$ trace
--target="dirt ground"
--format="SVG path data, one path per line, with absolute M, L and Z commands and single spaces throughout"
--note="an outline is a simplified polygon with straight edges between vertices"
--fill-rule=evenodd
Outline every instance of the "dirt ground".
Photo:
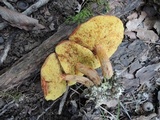
M 41 7 L 30 15 L 31 16 L 40 21 L 38 22 L 46 27 L 43 30 L 27 31 L 14 27 L 8 26 L 0 31 L 0 58 L 1 60 L 8 45 L 9 49 L 6 59 L 0 64 L 0 75 L 2 75 L 12 67 L 22 57 L 36 48 L 40 45 L 52 35 L 55 34 L 63 23 L 69 24 L 68 22 L 75 22 L 79 23 L 83 22 L 94 15 L 105 14 L 110 14 L 118 16 L 123 21 L 125 29 L 125 33 L 123 41 L 117 50 L 111 58 L 112 65 L 115 73 L 113 80 L 113 88 L 111 88 L 110 92 L 112 91 L 114 95 L 121 93 L 121 96 L 117 99 L 110 97 L 105 99 L 109 101 L 100 101 L 94 96 L 90 95 L 86 97 L 88 89 L 80 84 L 76 84 L 69 89 L 67 98 L 64 105 L 61 115 L 58 115 L 59 106 L 61 99 L 61 97 L 54 101 L 46 101 L 44 98 L 42 88 L 41 90 L 40 75 L 39 70 L 28 78 L 14 88 L 7 91 L 5 90 L 0 91 L 0 120 L 156 120 L 160 119 L 160 45 L 160 38 L 159 34 L 160 26 L 156 26 L 155 23 L 160 20 L 159 8 L 158 4 L 140 0 L 112 0 L 108 1 L 102 0 L 89 1 L 73 0 L 68 1 L 60 0 L 50 0 L 47 4 Z M 76 19 L 67 19 L 80 13 L 78 5 L 80 5 L 83 9 L 91 6 L 92 15 L 88 15 L 82 19 L 78 19 L 78 21 L 73 21 Z M 146 32 L 143 36 L 137 35 L 146 30 L 144 26 L 149 24 L 150 28 L 146 29 L 155 33 L 147 36 Z M 16 9 L 20 12 L 24 11 L 19 8 L 17 4 L 18 0 L 8 0 L 13 6 Z M 133 22 L 141 19 L 142 11 L 146 13 L 146 15 L 142 21 L 136 26 L 136 30 L 132 28 L 137 22 Z M 35 0 L 26 0 L 29 6 L 35 3 Z M 146 25 L 145 23 L 149 18 L 150 22 Z M 4 7 L 5 3 L 0 3 L 0 5 Z M 137 28 L 143 29 L 140 33 Z M 101 74 L 101 70 L 97 69 L 98 73 Z M 130 20 L 131 27 L 127 25 Z M 1 22 L 5 21 L 0 17 Z M 131 14 L 131 18 L 128 18 Z M 154 20 L 154 26 L 152 25 Z M 150 36 L 155 36 L 151 38 Z

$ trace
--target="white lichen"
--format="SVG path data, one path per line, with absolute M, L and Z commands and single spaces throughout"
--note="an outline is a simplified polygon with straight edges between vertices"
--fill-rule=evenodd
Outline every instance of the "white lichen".
M 115 80 L 108 80 L 104 82 L 99 86 L 94 86 L 89 89 L 88 89 L 84 91 L 85 93 L 84 92 L 86 99 L 87 97 L 90 101 L 91 100 L 95 101 L 96 107 L 96 108 L 103 104 L 106 104 L 108 100 L 109 101 L 113 99 L 119 99 L 119 98 L 122 94 L 124 90 L 121 84 L 119 83 L 115 83 L 118 82 L 114 79 Z

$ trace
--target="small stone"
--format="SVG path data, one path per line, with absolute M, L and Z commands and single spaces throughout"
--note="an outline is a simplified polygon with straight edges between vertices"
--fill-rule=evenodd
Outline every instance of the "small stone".
M 49 26 L 50 30 L 53 30 L 51 31 L 55 30 L 55 26 L 54 28 L 55 24 L 53 23 L 52 22 Z
M 145 102 L 142 107 L 145 112 L 149 112 L 153 110 L 154 108 L 153 104 L 150 102 Z
M 23 1 L 18 1 L 17 4 L 18 9 L 22 10 L 26 10 L 29 6 L 29 4 L 27 2 Z

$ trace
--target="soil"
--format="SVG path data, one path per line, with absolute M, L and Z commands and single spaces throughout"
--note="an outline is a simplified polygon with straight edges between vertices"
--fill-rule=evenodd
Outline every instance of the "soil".
M 160 79 L 160 39 L 154 43 L 149 43 L 137 38 L 138 39 L 131 39 L 127 36 L 125 36 L 124 40 L 115 53 L 111 58 L 112 65 L 116 74 L 115 80 L 119 85 L 115 86 L 125 88 L 116 105 L 111 107 L 106 107 L 107 102 L 103 104 L 98 108 L 94 108 L 97 104 L 96 102 L 85 97 L 86 88 L 78 83 L 70 88 L 61 115 L 58 115 L 59 106 L 61 98 L 54 101 L 47 101 L 44 99 L 43 92 L 41 88 L 40 77 L 40 73 L 34 73 L 27 79 L 23 80 L 23 84 L 18 84 L 13 89 L 0 91 L 0 119 L 3 120 L 76 120 L 114 120 L 119 118 L 119 120 L 141 120 L 160 119 L 160 92 L 159 94 L 160 87 L 160 83 L 156 82 Z M 38 21 L 47 28 L 42 30 L 32 31 L 26 31 L 10 26 L 0 31 L 0 55 L 1 57 L 6 47 L 9 43 L 11 46 L 6 59 L 0 65 L 0 75 L 1 75 L 10 69 L 21 58 L 39 46 L 52 35 L 56 33 L 61 25 L 61 24 L 65 23 L 68 17 L 77 15 L 78 6 L 83 2 L 79 0 L 75 1 L 75 0 L 66 1 L 62 0 L 50 0 L 47 4 L 40 8 L 35 12 L 30 15 Z M 127 20 L 127 16 L 136 11 L 136 12 L 140 13 L 148 4 L 140 0 L 129 0 L 128 2 L 124 0 L 121 1 L 113 0 L 109 2 L 110 10 L 106 11 L 106 5 L 102 4 L 97 4 L 97 1 L 89 2 L 92 7 L 93 15 L 104 14 L 110 14 L 118 16 L 126 25 Z M 23 10 L 18 9 L 16 0 L 8 0 L 19 12 L 23 12 Z M 154 8 L 154 4 L 148 6 L 155 10 L 154 16 L 159 17 L 159 15 Z M 32 0 L 28 0 L 30 5 L 37 1 Z M 0 6 L 6 6 L 2 2 Z M 101 71 L 97 70 L 100 75 Z M 92 16 L 88 16 L 87 20 Z M 0 21 L 4 21 L 1 17 Z M 147 110 L 144 109 L 147 105 Z

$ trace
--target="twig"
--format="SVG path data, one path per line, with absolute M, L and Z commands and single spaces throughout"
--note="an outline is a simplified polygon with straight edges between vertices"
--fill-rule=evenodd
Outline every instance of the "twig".
M 132 120 L 128 112 L 127 111 L 127 110 L 122 103 L 121 101 L 120 103 L 121 107 L 125 110 L 124 111 L 128 117 L 130 119 L 128 120 Z
M 66 102 L 67 94 L 68 96 L 69 86 L 67 86 L 66 91 L 63 96 L 60 103 L 58 113 L 58 115 L 61 115 L 64 104 Z
M 16 32 L 18 31 L 11 33 L 5 45 L 4 51 L 3 52 L 0 56 L 0 65 L 5 61 L 11 46 L 12 41 L 16 36 L 18 32 Z
M 109 114 L 110 115 L 116 120 L 116 117 L 111 113 L 107 110 L 101 106 L 98 107 L 103 110 Z
M 75 90 L 73 88 L 69 88 L 74 92 L 70 94 L 70 98 L 71 97 L 76 93 L 79 95 L 81 94 L 76 90 L 79 90 L 83 85 L 82 84 L 78 86 Z
M 22 14 L 29 15 L 33 12 L 37 11 L 38 9 L 39 8 L 49 2 L 49 0 L 39 0 L 39 1 L 32 5 L 23 12 L 22 13 Z
M 47 108 L 39 115 L 38 116 L 36 120 L 39 120 L 47 111 L 53 107 L 53 105 L 60 99 L 55 100 L 48 108 Z
M 48 3 L 50 1 L 48 0 L 40 0 L 38 1 L 34 4 L 32 5 L 23 12 L 22 13 L 22 14 L 27 15 L 29 15 L 33 12 L 37 11 L 38 9 L 39 8 L 44 5 Z M 2 22 L 0 25 L 0 30 L 2 30 L 6 27 L 8 26 L 7 22 Z
M 8 2 L 6 1 L 8 0 L 4 0 L 0 1 L 1 2 L 2 2 L 10 9 L 14 11 L 16 11 L 14 7 Z
M 10 102 L 3 107 L 0 111 L 0 116 L 1 116 L 9 109 L 13 106 L 13 104 L 15 101 L 14 100 Z M 9 107 L 9 108 L 8 109 L 8 107 Z

